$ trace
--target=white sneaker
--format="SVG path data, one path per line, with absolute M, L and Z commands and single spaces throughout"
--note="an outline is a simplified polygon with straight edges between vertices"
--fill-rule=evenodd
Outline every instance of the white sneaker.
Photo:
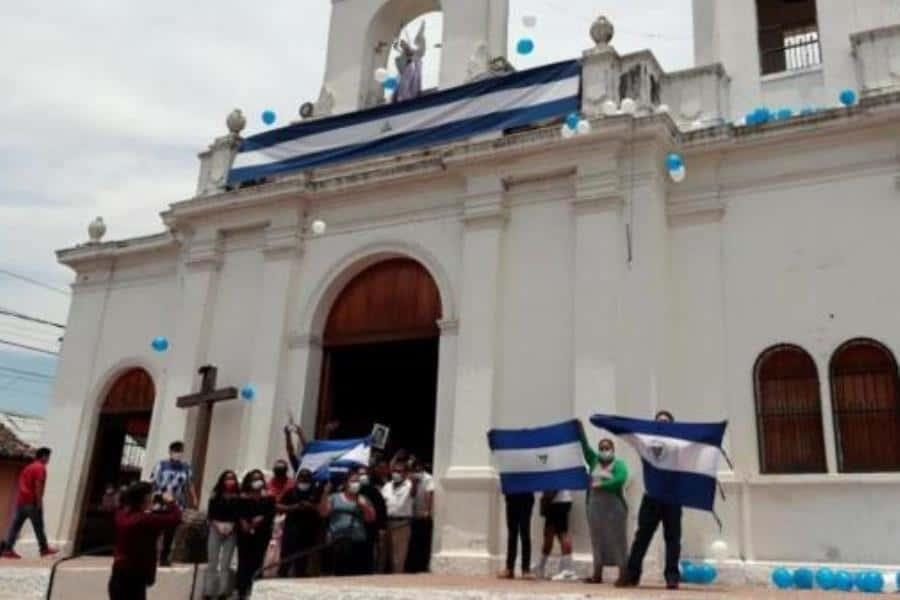
M 578 581 L 579 578 L 575 572 L 571 570 L 563 570 L 556 575 L 552 577 L 552 581 L 564 582 L 567 581 Z

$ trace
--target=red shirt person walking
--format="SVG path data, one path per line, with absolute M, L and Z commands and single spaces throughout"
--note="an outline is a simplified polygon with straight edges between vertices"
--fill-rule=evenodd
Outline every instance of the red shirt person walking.
M 17 539 L 26 520 L 30 520 L 38 542 L 41 556 L 48 556 L 58 553 L 57 549 L 49 546 L 46 537 L 43 516 L 43 499 L 47 475 L 46 465 L 49 461 L 51 453 L 50 448 L 42 447 L 37 450 L 34 461 L 24 468 L 19 477 L 18 484 L 18 489 L 15 513 L 6 537 L 0 545 L 0 557 L 4 558 L 17 559 L 21 558 L 14 549 Z

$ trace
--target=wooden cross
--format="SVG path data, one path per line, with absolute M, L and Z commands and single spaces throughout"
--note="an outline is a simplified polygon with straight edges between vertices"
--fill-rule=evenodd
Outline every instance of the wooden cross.
M 202 377 L 200 392 L 178 397 L 176 403 L 177 407 L 187 409 L 195 407 L 199 409 L 193 440 L 193 449 L 191 459 L 191 465 L 194 471 L 194 480 L 198 496 L 201 492 L 206 459 L 213 407 L 216 403 L 237 398 L 238 394 L 237 388 L 231 387 L 216 389 L 217 368 L 209 364 L 200 368 L 198 372 Z

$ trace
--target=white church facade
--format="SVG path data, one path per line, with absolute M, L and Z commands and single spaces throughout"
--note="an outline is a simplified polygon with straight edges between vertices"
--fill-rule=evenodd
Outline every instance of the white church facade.
M 591 133 L 563 139 L 558 121 L 443 144 L 283 174 L 246 186 L 225 185 L 244 124 L 237 113 L 229 119 L 229 132 L 203 153 L 197 194 L 163 211 L 163 234 L 111 242 L 98 239 L 57 253 L 75 273 L 71 308 L 44 442 L 55 449 L 46 503 L 48 534 L 61 543 L 84 547 L 92 503 L 117 465 L 108 463 L 122 431 L 147 441 L 145 476 L 173 439 L 206 446 L 202 499 L 220 470 L 266 467 L 283 452 L 283 426 L 293 414 L 311 436 L 335 420 L 350 432 L 385 421 L 406 444 L 432 460 L 436 484 L 435 569 L 483 573 L 497 567 L 505 545 L 499 485 L 484 435 L 492 427 L 533 427 L 601 412 L 646 418 L 663 407 L 685 421 L 729 420 L 725 445 L 735 466 L 719 476 L 728 499 L 717 506 L 723 532 L 707 514 L 689 514 L 684 526 L 684 555 L 702 557 L 720 536 L 739 565 L 778 562 L 899 564 L 900 445 L 899 320 L 900 192 L 900 6 L 894 1 L 809 0 L 788 5 L 797 13 L 779 24 L 780 0 L 722 0 L 694 0 L 697 68 L 665 73 L 650 51 L 621 55 L 608 43 L 613 34 L 602 20 L 591 29 L 595 44 L 581 58 L 581 114 L 591 122 Z M 354 112 L 372 102 L 372 71 L 382 64 L 370 51 L 420 14 L 444 8 L 441 90 L 466 83 L 507 53 L 507 0 L 332 0 L 332 33 L 323 92 L 310 118 Z M 202 365 L 216 365 L 220 387 L 253 385 L 255 398 L 216 404 L 207 441 L 196 438 L 198 412 L 177 407 L 175 399 L 198 390 Z M 794 108 L 792 117 L 747 126 L 742 117 L 760 105 Z M 641 491 L 640 463 L 619 443 L 635 477 L 629 489 L 632 525 Z M 676 184 L 665 170 L 669 152 L 683 155 L 688 178 Z M 575 507 L 576 555 L 588 554 L 587 528 Z M 842 89 L 855 89 L 859 100 L 847 108 L 837 102 Z M 170 340 L 168 351 L 155 353 L 149 342 L 160 335 Z M 629 97 L 635 111 L 609 110 Z M 312 221 L 325 221 L 326 231 L 313 233 Z

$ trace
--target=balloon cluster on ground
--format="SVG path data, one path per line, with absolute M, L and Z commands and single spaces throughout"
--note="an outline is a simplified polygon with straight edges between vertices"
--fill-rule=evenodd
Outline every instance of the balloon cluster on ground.
M 708 563 L 693 563 L 689 561 L 682 561 L 681 566 L 681 580 L 685 583 L 707 585 L 714 582 L 718 575 L 716 568 L 712 565 Z
M 156 336 L 151 342 L 151 346 L 153 350 L 159 353 L 165 352 L 169 347 L 169 342 L 167 338 L 163 336 Z
M 880 571 L 863 571 L 852 573 L 842 570 L 834 570 L 824 567 L 814 571 L 809 568 L 799 568 L 793 571 L 783 567 L 779 567 L 773 570 L 771 577 L 773 584 L 780 589 L 791 589 L 810 590 L 817 588 L 828 591 L 830 590 L 848 592 L 855 589 L 861 592 L 870 593 L 880 593 L 884 591 L 885 585 L 885 577 Z M 896 579 L 897 586 L 900 587 L 900 573 Z

